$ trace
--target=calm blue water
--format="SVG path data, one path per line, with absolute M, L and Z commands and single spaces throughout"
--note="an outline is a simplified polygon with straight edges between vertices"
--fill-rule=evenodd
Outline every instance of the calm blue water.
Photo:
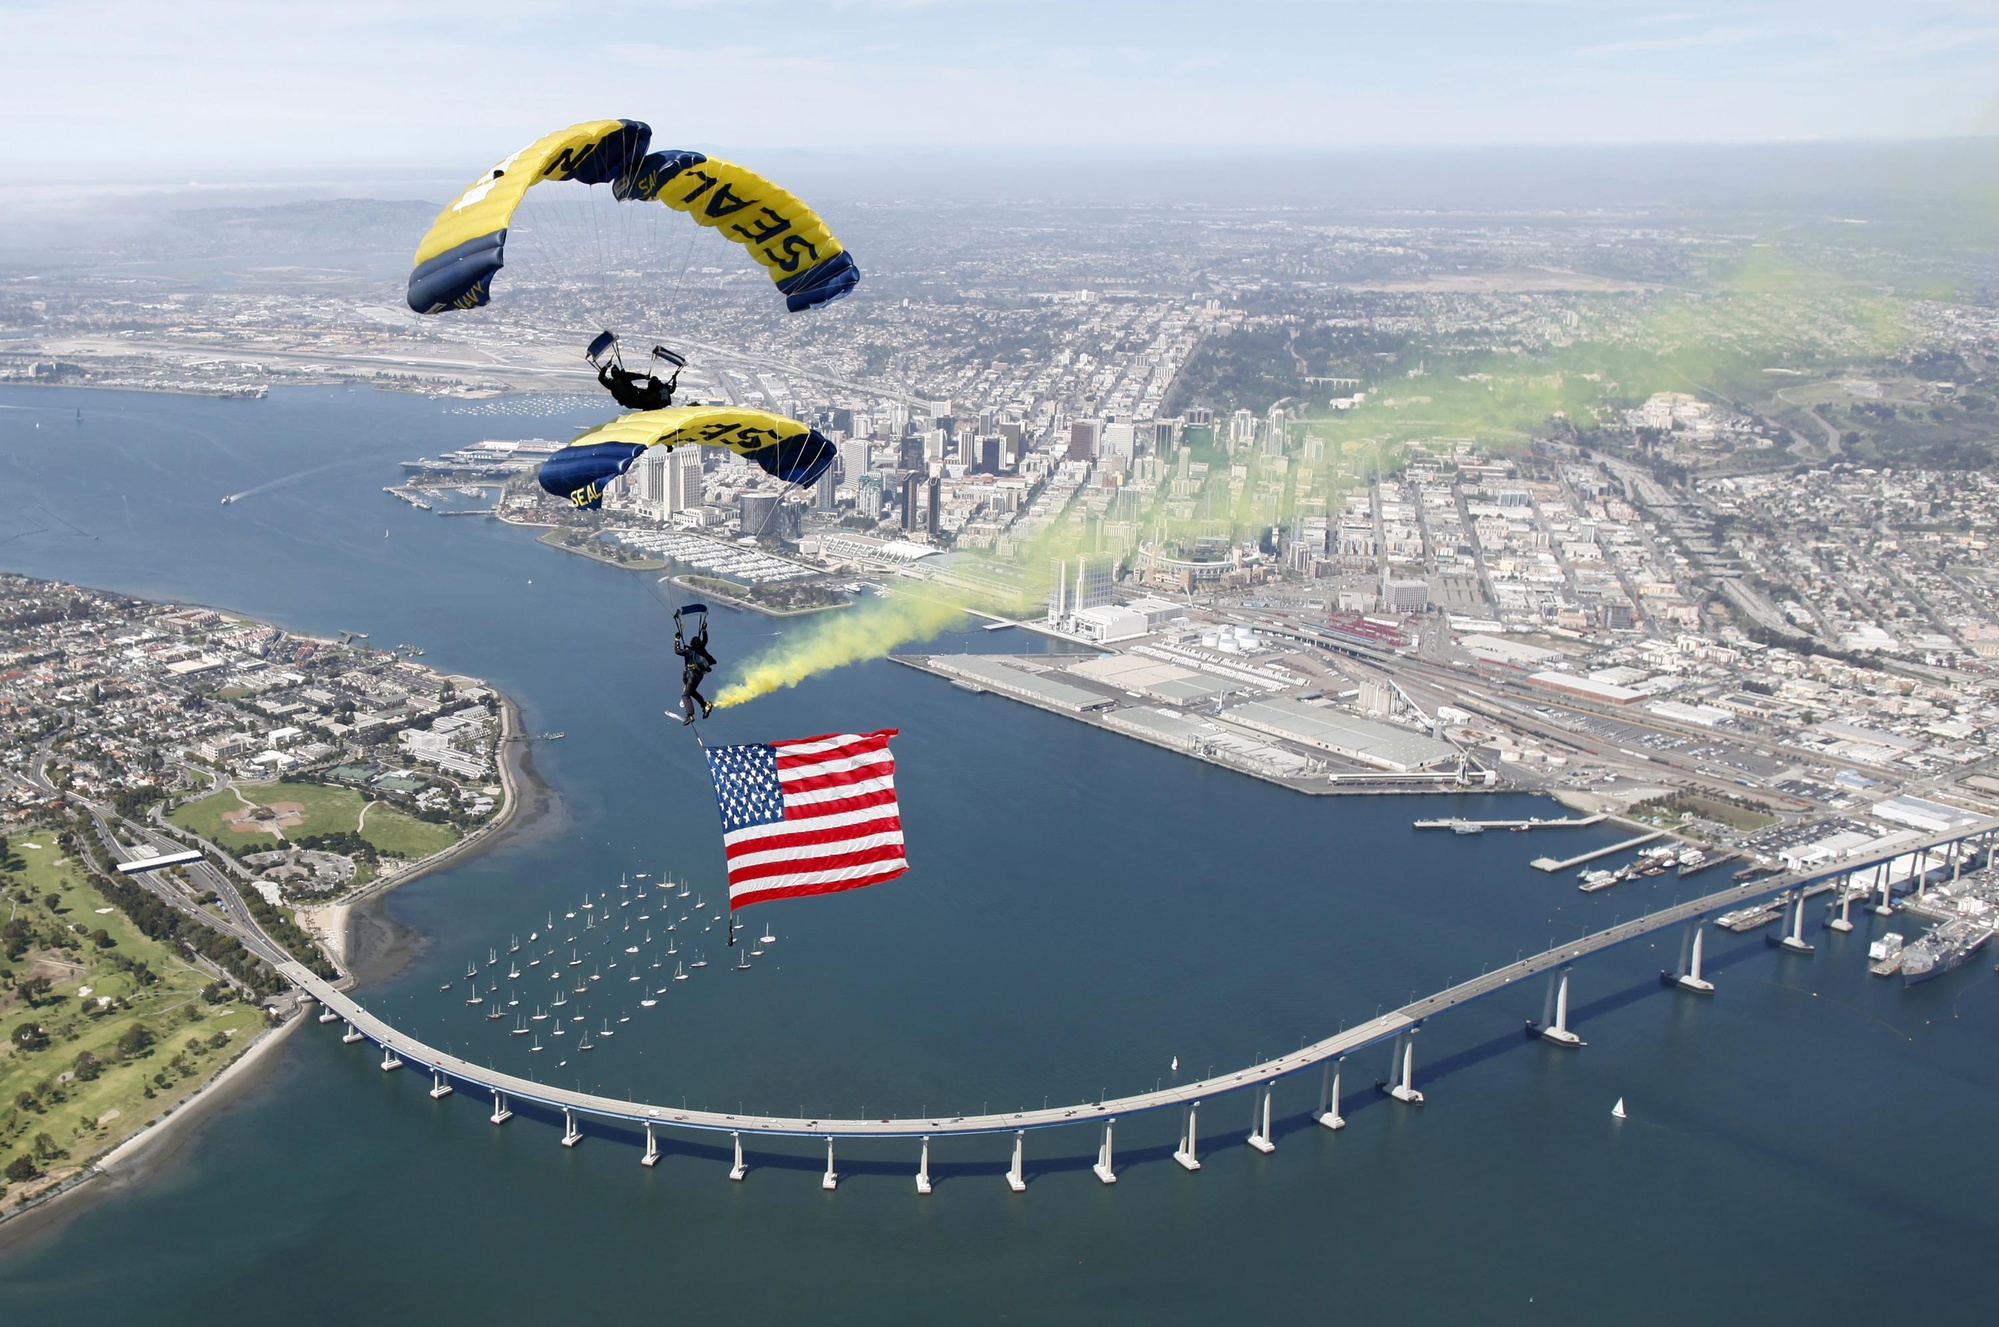
M 1026 1196 L 1004 1189 L 1005 1140 L 946 1140 L 932 1150 L 937 1193 L 918 1199 L 908 1144 L 843 1144 L 839 1192 L 823 1194 L 811 1144 L 755 1151 L 746 1184 L 727 1183 L 721 1141 L 675 1136 L 657 1170 L 642 1170 L 634 1138 L 606 1129 L 571 1151 L 526 1112 L 498 1130 L 466 1093 L 440 1103 L 316 1024 L 296 1035 L 267 1083 L 216 1117 L 158 1177 L 0 1255 L 0 1306 L 13 1313 L 136 1314 L 161 1322 L 347 1321 L 453 1313 L 494 1322 L 595 1320 L 649 1310 L 738 1321 L 1177 1321 L 1255 1313 L 1392 1314 L 1417 1322 L 1850 1320 L 1989 1305 L 1999 987 L 1985 962 L 1911 992 L 1866 977 L 1866 927 L 1802 960 L 1711 931 L 1712 1002 L 1659 990 L 1678 938 L 1589 960 L 1575 976 L 1579 1054 L 1522 1040 L 1542 993 L 1525 987 L 1431 1022 L 1418 1045 L 1419 1112 L 1375 1098 L 1376 1054 L 1348 1064 L 1348 1129 L 1333 1136 L 1306 1121 L 1317 1080 L 1282 1085 L 1277 1154 L 1246 1149 L 1248 1097 L 1207 1103 L 1198 1176 L 1169 1161 L 1176 1118 L 1122 1121 L 1115 1189 L 1090 1176 L 1094 1131 L 1031 1135 Z M 1611 841 L 1602 830 L 1464 839 L 1409 829 L 1453 799 L 1307 799 L 882 661 L 717 716 L 710 742 L 894 726 L 913 871 L 891 886 L 761 909 L 781 939 L 748 975 L 728 973 L 716 933 L 677 932 L 716 961 L 642 1011 L 618 968 L 572 1004 L 617 1033 L 593 1052 L 529 1051 L 438 985 L 628 873 L 668 871 L 721 900 L 719 828 L 694 739 L 660 714 L 674 699 L 669 620 L 651 578 L 561 554 L 495 522 L 421 514 L 381 493 L 399 459 L 487 437 L 555 435 L 594 416 L 506 421 L 399 395 L 317 388 L 250 402 L 84 392 L 0 391 L 0 569 L 239 610 L 293 628 L 423 645 L 426 664 L 486 677 L 521 702 L 530 728 L 569 734 L 534 751 L 557 808 L 502 849 L 391 894 L 389 913 L 425 938 L 407 968 L 360 993 L 367 1005 L 430 1040 L 552 1082 L 731 1110 L 900 1115 L 1075 1102 L 1142 1088 L 1280 1052 L 1445 983 L 1675 897 L 1675 881 L 1584 896 L 1526 859 Z M 724 670 L 785 627 L 723 610 L 713 631 Z M 1035 649 L 1016 633 L 972 632 L 931 648 Z M 593 966 L 626 958 L 616 943 L 580 949 Z M 236 504 L 219 497 L 298 475 Z M 1499 797 L 1481 811 L 1546 806 Z

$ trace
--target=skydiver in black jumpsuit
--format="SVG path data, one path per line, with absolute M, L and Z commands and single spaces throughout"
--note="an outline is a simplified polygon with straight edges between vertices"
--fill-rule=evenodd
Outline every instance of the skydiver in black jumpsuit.
M 716 665 L 716 661 L 707 648 L 708 631 L 705 615 L 701 626 L 691 641 L 685 640 L 678 624 L 673 649 L 683 662 L 683 692 L 680 703 L 683 714 L 683 725 L 690 725 L 696 720 L 695 708 L 698 703 L 703 718 L 710 716 L 713 707 L 700 693 L 699 689 L 706 676 Z
M 637 411 L 664 409 L 671 405 L 678 378 L 677 370 L 672 379 L 664 381 L 651 374 L 627 370 L 614 363 L 607 363 L 599 367 L 598 379 L 622 406 Z
M 671 366 L 674 371 L 670 378 L 663 380 L 650 372 L 628 370 L 623 366 L 616 336 L 608 330 L 599 334 L 585 351 L 585 357 L 597 368 L 599 381 L 621 405 L 630 410 L 657 410 L 671 406 L 680 370 L 687 363 L 684 357 L 661 346 L 655 346 L 651 356 Z

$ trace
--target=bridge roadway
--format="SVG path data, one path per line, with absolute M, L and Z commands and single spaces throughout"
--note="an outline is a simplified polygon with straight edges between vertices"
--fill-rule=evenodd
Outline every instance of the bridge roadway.
M 1743 883 L 1628 921 L 1480 975 L 1303 1048 L 1234 1073 L 1095 1103 L 981 1115 L 856 1119 L 778 1117 L 675 1108 L 563 1089 L 501 1072 L 440 1051 L 400 1032 L 298 963 L 282 962 L 282 975 L 398 1059 L 505 1097 L 587 1116 L 667 1127 L 777 1136 L 918 1138 L 927 1136 L 1007 1133 L 1097 1122 L 1199 1102 L 1223 1093 L 1257 1087 L 1400 1036 L 1433 1016 L 1591 955 L 1794 887 L 1869 871 L 1878 864 L 1999 831 L 1999 818 L 1966 828 L 1904 842 L 1876 855 L 1844 860 L 1837 868 L 1774 876 Z

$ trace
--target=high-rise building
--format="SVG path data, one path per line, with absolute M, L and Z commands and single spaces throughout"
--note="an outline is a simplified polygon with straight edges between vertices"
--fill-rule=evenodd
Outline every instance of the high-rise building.
M 941 480 L 933 477 L 928 480 L 927 489 L 926 528 L 929 535 L 934 539 L 941 535 Z
M 1002 438 L 996 434 L 975 439 L 971 468 L 974 473 L 997 474 L 1001 468 Z
M 1104 425 L 1097 452 L 1101 456 L 1114 456 L 1129 460 L 1134 453 L 1135 427 L 1129 422 L 1115 422 Z
M 1094 420 L 1079 420 L 1070 424 L 1067 460 L 1094 460 L 1097 454 L 1102 422 Z
M 1253 445 L 1256 440 L 1258 420 L 1254 413 L 1246 409 L 1238 409 L 1230 416 L 1229 445 L 1232 451 Z
M 884 504 L 882 477 L 872 471 L 861 476 L 856 487 L 858 514 L 877 520 L 881 517 Z
M 837 477 L 833 469 L 829 467 L 814 484 L 813 495 L 813 505 L 816 510 L 827 512 L 835 510 L 837 503 Z
M 920 494 L 924 484 L 924 477 L 920 471 L 910 471 L 902 480 L 900 498 L 900 526 L 906 533 L 917 530 L 917 514 Z
M 872 441 L 867 439 L 858 439 L 841 443 L 838 448 L 841 473 L 850 486 L 858 483 L 860 477 L 868 472 L 872 463 Z
M 670 449 L 655 446 L 634 466 L 627 481 L 640 514 L 664 521 L 683 511 L 701 507 L 703 497 L 701 448 L 689 446 Z
M 778 528 L 778 514 L 782 498 L 778 494 L 755 492 L 741 495 L 738 501 L 738 512 L 741 535 L 757 537 L 782 534 Z

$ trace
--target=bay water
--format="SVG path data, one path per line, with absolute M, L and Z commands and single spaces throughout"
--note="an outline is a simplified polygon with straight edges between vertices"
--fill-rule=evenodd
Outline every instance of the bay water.
M 1999 987 L 1987 959 L 1912 991 L 1865 973 L 1874 917 L 1801 958 L 1710 929 L 1711 1000 L 1661 989 L 1676 933 L 1586 960 L 1573 976 L 1578 1053 L 1525 1040 L 1543 991 L 1525 985 L 1430 1021 L 1416 1041 L 1421 1109 L 1379 1098 L 1385 1050 L 1348 1061 L 1343 1132 L 1311 1123 L 1317 1073 L 1278 1086 L 1276 1153 L 1246 1148 L 1252 1100 L 1239 1092 L 1202 1103 L 1199 1174 L 1171 1161 L 1178 1113 L 1119 1121 L 1115 1187 L 1094 1178 L 1095 1127 L 1030 1134 L 1025 1195 L 1003 1185 L 1010 1138 L 938 1140 L 934 1195 L 915 1194 L 913 1142 L 842 1142 L 838 1191 L 821 1191 L 816 1143 L 752 1143 L 748 1180 L 727 1182 L 727 1136 L 669 1135 L 661 1165 L 644 1170 L 637 1133 L 599 1126 L 574 1150 L 534 1111 L 496 1129 L 473 1093 L 431 1101 L 428 1084 L 311 1023 L 292 1036 L 271 1070 L 145 1179 L 0 1239 L 0 1308 L 11 1322 L 57 1314 L 200 1323 L 401 1321 L 590 1322 L 637 1315 L 747 1322 L 1145 1322 L 1365 1315 L 1423 1322 L 1858 1321 L 1988 1306 L 1999 1160 Z M 328 387 L 245 401 L 55 389 L 0 389 L 0 569 L 243 613 L 299 631 L 421 646 L 426 665 L 485 678 L 519 702 L 529 730 L 567 733 L 531 749 L 549 804 L 485 854 L 392 892 L 380 908 L 401 939 L 356 993 L 370 1009 L 425 1040 L 545 1081 L 668 1104 L 827 1116 L 917 1116 L 1094 1100 L 1251 1064 L 1551 942 L 1725 883 L 1721 872 L 1588 894 L 1526 862 L 1615 841 L 1609 827 L 1463 837 L 1411 829 L 1420 816 L 1558 813 L 1522 796 L 1309 798 L 881 660 L 821 677 L 703 724 L 709 743 L 893 727 L 912 872 L 879 888 L 751 910 L 779 939 L 745 974 L 698 915 L 674 934 L 711 963 L 640 1009 L 617 943 L 583 954 L 606 977 L 584 998 L 597 1049 L 531 1052 L 497 1023 L 439 987 L 599 893 L 603 912 L 668 873 L 701 892 L 711 918 L 725 898 L 718 820 L 697 742 L 676 720 L 670 583 L 540 546 L 527 529 L 418 511 L 384 494 L 402 460 L 491 437 L 566 436 L 604 413 L 590 398 L 511 398 L 475 405 Z M 716 609 L 719 672 L 805 624 Z M 1040 651 L 1027 632 L 965 630 L 920 650 Z

